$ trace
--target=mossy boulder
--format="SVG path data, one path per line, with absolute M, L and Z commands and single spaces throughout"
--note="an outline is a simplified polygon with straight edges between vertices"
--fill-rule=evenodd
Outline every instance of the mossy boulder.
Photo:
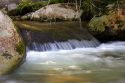
M 98 31 L 103 32 L 106 30 L 106 27 L 112 30 L 113 31 L 121 30 L 125 30 L 125 15 L 122 14 L 122 10 L 117 11 L 119 12 L 114 12 L 107 14 L 109 15 L 105 15 L 98 17 L 94 17 L 90 20 L 89 24 L 89 28 L 94 31 Z
M 125 40 L 125 17 L 124 10 L 120 9 L 117 11 L 111 11 L 106 15 L 101 16 L 97 17 L 93 17 L 90 21 L 88 25 L 89 27 L 90 32 L 92 32 L 92 34 L 93 34 L 98 38 L 102 40 Z
M 2 12 L 0 10 L 0 75 L 8 74 L 9 73 L 17 67 L 23 59 L 25 54 L 25 46 L 21 38 L 16 30 L 16 28 L 13 23 L 11 19 L 6 15 Z
M 93 17 L 89 23 L 89 29 L 93 31 L 98 31 L 102 32 L 105 31 L 106 24 L 108 24 L 109 20 L 108 21 L 108 16 L 104 15 L 105 16 L 97 17 Z

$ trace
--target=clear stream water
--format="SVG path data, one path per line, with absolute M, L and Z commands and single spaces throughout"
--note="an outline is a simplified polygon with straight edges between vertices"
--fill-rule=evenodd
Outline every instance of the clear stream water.
M 42 52 L 32 51 L 28 51 L 27 54 L 26 62 L 12 74 L 8 76 L 0 77 L 0 83 L 125 83 L 125 42 L 109 42 L 111 43 L 102 44 L 99 46 L 95 48 L 77 48 L 73 50 L 64 50 L 54 51 Z

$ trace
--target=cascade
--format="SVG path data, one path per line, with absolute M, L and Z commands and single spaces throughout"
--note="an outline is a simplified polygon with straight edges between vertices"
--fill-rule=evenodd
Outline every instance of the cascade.
M 21 35 L 22 35 L 24 40 L 25 40 L 27 47 L 27 51 L 48 51 L 65 50 L 70 50 L 78 48 L 85 48 L 96 47 L 100 45 L 100 42 L 91 35 L 87 30 L 87 29 L 82 27 L 82 24 L 81 19 L 79 22 L 65 23 L 61 23 L 51 24 L 51 27 L 49 24 L 45 26 L 45 24 L 43 27 L 43 24 L 35 23 L 32 26 L 36 27 L 36 29 L 40 29 L 40 31 L 34 30 L 21 29 Z M 32 23 L 32 24 L 34 23 L 30 22 L 29 25 Z M 79 27 L 80 24 L 80 29 Z
M 27 50 L 42 51 L 49 51 L 64 50 L 71 50 L 77 48 L 84 48 L 95 47 L 99 45 L 99 43 L 96 39 L 88 40 L 79 40 L 74 39 L 70 40 L 61 42 L 54 41 L 53 43 L 49 42 L 49 43 L 40 44 L 35 42 L 31 42 L 33 43 L 29 45 L 31 46 L 27 46 Z

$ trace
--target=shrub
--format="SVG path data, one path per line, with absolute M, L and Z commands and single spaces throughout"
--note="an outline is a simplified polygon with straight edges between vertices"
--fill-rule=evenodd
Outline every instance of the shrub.
M 48 2 L 33 2 L 30 0 L 22 0 L 22 1 L 18 6 L 17 11 L 17 15 L 23 15 L 27 13 L 35 11 L 48 4 L 46 3 Z
M 82 6 L 82 10 L 83 8 L 84 12 L 88 13 L 95 14 L 96 8 L 94 7 L 96 7 L 93 1 L 94 0 L 84 0 Z
M 66 0 L 50 0 L 49 3 L 50 4 L 62 3 L 66 2 L 64 1 Z

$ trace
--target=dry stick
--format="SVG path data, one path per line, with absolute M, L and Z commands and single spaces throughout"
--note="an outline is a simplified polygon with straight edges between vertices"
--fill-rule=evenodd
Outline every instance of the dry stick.
M 69 0 L 68 0 L 67 4 L 67 8 L 69 4 Z
M 78 4 L 77 0 L 76 1 L 76 8 L 78 11 Z
M 80 29 L 82 29 L 82 23 L 81 16 L 79 17 Z M 80 11 L 82 3 L 82 1 L 80 0 L 79 4 L 80 4 L 79 10 L 78 11 L 80 15 L 81 12 Z
M 119 12 L 120 7 L 119 6 L 119 1 L 117 0 L 117 15 L 119 16 L 120 15 Z
M 48 5 L 49 5 L 51 0 L 49 0 L 47 4 Z
M 80 9 L 82 5 L 82 0 L 80 0 Z

